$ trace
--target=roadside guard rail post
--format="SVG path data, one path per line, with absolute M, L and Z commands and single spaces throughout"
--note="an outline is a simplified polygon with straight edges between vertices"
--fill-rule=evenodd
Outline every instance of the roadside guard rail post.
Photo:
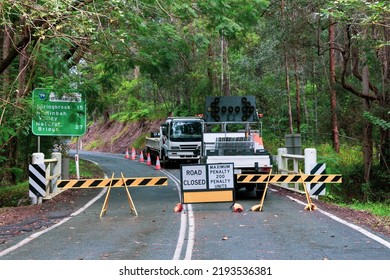
M 33 153 L 32 158 L 32 164 L 45 164 L 46 193 L 44 197 L 31 197 L 32 201 L 32 204 L 42 203 L 42 198 L 48 199 L 52 196 L 57 193 L 57 179 L 61 179 L 62 161 L 62 154 L 58 152 L 53 152 L 50 159 L 45 159 L 43 153 Z
M 317 154 L 316 149 L 312 148 L 306 148 L 304 151 L 304 155 L 296 155 L 287 153 L 287 148 L 279 148 L 277 157 L 278 167 L 278 173 L 285 174 L 299 174 L 299 161 L 304 161 L 304 174 L 310 174 L 312 169 L 317 163 Z M 293 191 L 301 192 L 299 189 L 299 183 L 294 183 Z M 281 183 L 280 185 L 281 187 L 291 189 L 288 185 L 288 183 Z M 293 170 L 289 169 L 289 160 L 293 160 Z M 307 189 L 310 189 L 310 183 L 305 183 Z

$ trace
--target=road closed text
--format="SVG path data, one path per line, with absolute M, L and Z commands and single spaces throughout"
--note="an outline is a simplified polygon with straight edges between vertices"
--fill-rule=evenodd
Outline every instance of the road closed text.
M 202 186 L 206 185 L 206 180 L 202 179 L 198 179 L 194 180 L 183 180 L 183 185 L 186 186 Z
M 202 190 L 207 189 L 206 172 L 206 166 L 199 166 L 193 165 L 195 166 L 182 166 L 182 185 L 183 189 L 188 190 Z

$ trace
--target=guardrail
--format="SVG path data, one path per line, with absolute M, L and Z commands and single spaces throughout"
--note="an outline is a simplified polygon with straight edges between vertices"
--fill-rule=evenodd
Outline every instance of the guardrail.
M 57 194 L 57 180 L 61 178 L 62 164 L 62 154 L 58 152 L 53 152 L 50 159 L 45 159 L 43 153 L 33 153 L 32 158 L 32 164 L 45 164 L 46 191 L 46 194 L 43 199 L 48 199 Z M 33 204 L 41 203 L 42 201 L 42 197 L 31 197 Z
M 282 174 L 299 174 L 299 162 L 303 160 L 304 166 L 303 170 L 305 174 L 311 174 L 311 170 L 317 163 L 317 154 L 316 149 L 312 148 L 306 148 L 304 151 L 304 155 L 296 155 L 287 153 L 287 148 L 279 148 L 277 158 L 278 168 L 278 172 Z M 297 192 L 304 193 L 304 191 L 299 190 L 299 183 L 295 183 L 293 188 L 289 187 L 289 183 L 281 183 L 280 186 Z M 310 183 L 306 183 L 306 188 L 310 190 Z M 291 160 L 292 162 L 292 169 L 290 168 L 291 166 Z

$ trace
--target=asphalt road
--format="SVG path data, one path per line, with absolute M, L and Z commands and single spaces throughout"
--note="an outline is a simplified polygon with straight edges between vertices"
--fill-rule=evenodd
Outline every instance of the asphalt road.
M 243 205 L 245 212 L 235 213 L 230 209 L 231 203 L 213 203 L 185 204 L 182 213 L 176 213 L 172 210 L 180 200 L 180 172 L 179 168 L 156 170 L 147 164 L 123 158 L 125 155 L 82 152 L 79 157 L 97 162 L 109 177 L 114 173 L 117 178 L 122 172 L 126 178 L 168 176 L 169 185 L 160 187 L 135 187 L 129 189 L 139 216 L 130 213 L 125 190 L 121 188 L 113 188 L 110 195 L 106 214 L 100 219 L 101 211 L 105 196 L 103 189 L 96 201 L 62 223 L 40 235 L 31 237 L 0 258 L 4 260 L 132 260 L 321 260 L 390 260 L 390 240 L 335 218 L 322 211 L 305 211 L 303 205 L 270 189 L 262 212 L 251 212 L 247 210 L 259 202 L 254 195 L 242 192 L 236 194 L 237 202 Z

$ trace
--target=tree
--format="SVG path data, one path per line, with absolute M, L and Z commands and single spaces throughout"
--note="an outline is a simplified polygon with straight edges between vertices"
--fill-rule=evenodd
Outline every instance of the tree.
M 384 1 L 366 2 L 351 0 L 346 1 L 331 3 L 328 8 L 327 13 L 344 26 L 343 41 L 338 49 L 342 56 L 341 66 L 341 70 L 335 79 L 348 91 L 363 100 L 363 107 L 362 111 L 371 113 L 376 112 L 386 121 L 390 118 L 387 113 L 390 105 L 390 92 L 389 90 L 390 78 L 388 66 L 390 61 L 389 59 L 390 49 L 388 38 L 390 30 L 390 25 L 388 21 L 388 15 L 390 11 L 390 4 Z M 373 127 L 371 122 L 366 122 L 363 132 L 364 152 L 364 177 L 366 182 L 369 182 L 371 170 L 373 163 Z M 390 140 L 388 130 L 380 129 L 380 139 L 379 143 L 380 159 L 380 166 L 389 173 L 389 151 L 387 142 Z M 379 71 L 369 70 L 374 69 Z
M 336 86 L 336 69 L 335 46 L 335 29 L 336 25 L 332 18 L 330 18 L 329 25 L 329 73 L 330 71 L 329 80 L 330 95 L 331 115 L 332 139 L 333 147 L 337 154 L 340 150 L 339 136 L 338 125 L 337 110 L 336 112 L 337 104 L 337 93 L 335 88 Z

